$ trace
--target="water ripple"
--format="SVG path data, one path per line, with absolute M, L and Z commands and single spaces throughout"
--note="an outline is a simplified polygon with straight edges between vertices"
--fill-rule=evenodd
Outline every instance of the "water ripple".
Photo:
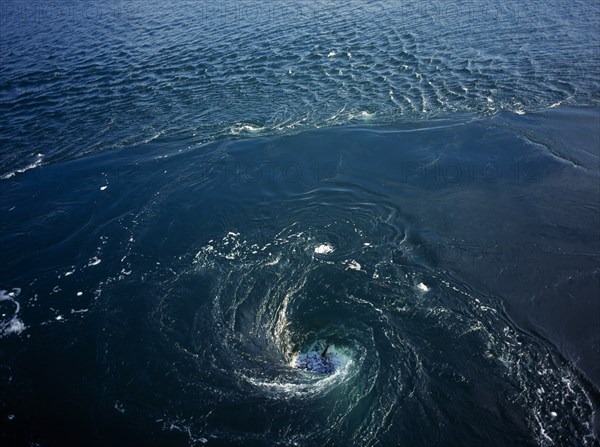
M 600 6 L 579 0 L 567 8 L 558 0 L 545 3 L 543 9 L 515 2 L 441 3 L 402 2 L 342 3 L 332 2 L 285 2 L 277 7 L 252 1 L 231 1 L 207 4 L 198 2 L 93 3 L 62 8 L 55 3 L 39 2 L 39 13 L 30 15 L 22 2 L 3 2 L 2 64 L 0 79 L 2 125 L 0 139 L 4 142 L 0 156 L 0 174 L 7 179 L 30 164 L 18 159 L 42 148 L 49 163 L 113 148 L 142 144 L 160 135 L 185 133 L 205 142 L 226 135 L 245 136 L 276 134 L 353 122 L 384 123 L 423 119 L 456 112 L 489 115 L 505 110 L 522 113 L 563 104 L 597 104 L 600 81 L 597 46 L 590 45 L 589 36 L 595 34 Z

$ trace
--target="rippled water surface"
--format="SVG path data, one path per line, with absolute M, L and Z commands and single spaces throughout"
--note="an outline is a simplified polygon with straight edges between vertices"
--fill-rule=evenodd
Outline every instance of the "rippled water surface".
M 35 164 L 63 160 L 167 137 L 192 138 L 196 142 L 239 136 L 282 133 L 354 122 L 395 122 L 460 112 L 490 115 L 506 109 L 518 113 L 567 104 L 597 104 L 600 78 L 597 34 L 600 6 L 594 1 L 556 1 L 523 5 L 519 2 L 336 2 L 213 2 L 175 1 L 66 3 L 18 1 L 3 1 L 0 85 L 2 96 L 2 141 L 1 176 Z
M 600 335 L 600 112 L 599 3 L 585 1 L 520 4 L 516 2 L 191 2 L 41 2 L 12 0 L 0 4 L 0 438 L 12 445 L 418 446 L 599 445 Z M 293 367 L 297 356 L 320 351 L 328 343 L 336 366 L 333 374 L 316 374 Z

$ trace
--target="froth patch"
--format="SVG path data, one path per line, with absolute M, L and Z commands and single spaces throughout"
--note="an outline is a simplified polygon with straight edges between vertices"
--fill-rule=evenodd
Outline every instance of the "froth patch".
M 11 316 L 10 312 L 3 312 L 0 316 L 0 337 L 9 335 L 22 333 L 26 327 L 22 320 L 18 319 L 18 315 L 20 310 L 20 304 L 14 299 L 19 295 L 21 290 L 15 287 L 10 293 L 5 290 L 0 290 L 0 302 L 11 302 L 15 306 Z
M 101 259 L 97 258 L 98 257 L 94 257 L 88 261 L 88 266 L 95 266 L 101 263 Z
M 39 153 L 35 155 L 36 159 L 31 163 L 24 167 L 5 174 L 0 176 L 0 179 L 8 179 L 15 176 L 17 174 L 23 173 L 27 171 L 38 167 L 42 164 L 43 160 L 43 154 Z
M 323 244 L 320 244 L 314 248 L 314 253 L 317 254 L 330 254 L 334 252 L 335 250 L 333 246 L 327 243 Z
M 25 328 L 25 326 L 23 322 L 19 319 L 15 317 L 14 316 L 3 328 L 3 335 L 16 334 L 20 334 Z
M 347 261 L 346 264 L 347 269 L 356 270 L 356 271 L 360 271 L 362 268 L 361 264 L 354 260 L 349 260 L 351 261 Z

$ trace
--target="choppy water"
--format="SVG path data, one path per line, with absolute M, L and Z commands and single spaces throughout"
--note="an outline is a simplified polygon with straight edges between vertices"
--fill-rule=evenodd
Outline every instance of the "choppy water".
M 37 164 L 60 161 L 116 148 L 139 145 L 157 138 L 193 138 L 194 143 L 229 137 L 281 133 L 354 122 L 395 122 L 462 112 L 489 115 L 505 110 L 521 113 L 564 104 L 597 104 L 600 83 L 597 32 L 600 5 L 586 0 L 571 2 L 553 1 L 524 5 L 519 2 L 350 2 L 285 2 L 270 4 L 243 1 L 197 2 L 51 2 L 7 1 L 2 4 L 2 28 L 0 81 L 3 143 L 0 173 L 4 176 Z
M 0 436 L 15 445 L 348 445 L 415 446 L 598 445 L 600 240 L 599 169 L 600 125 L 599 4 L 582 1 L 521 5 L 515 2 L 440 3 L 406 2 L 285 2 L 267 5 L 251 2 L 50 3 L 25 1 L 0 4 L 0 248 Z M 296 355 L 330 342 L 340 363 L 334 374 L 316 375 L 290 367 Z

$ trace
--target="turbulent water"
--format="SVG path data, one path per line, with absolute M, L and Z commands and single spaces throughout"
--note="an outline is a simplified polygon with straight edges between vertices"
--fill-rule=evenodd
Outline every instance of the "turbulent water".
M 600 85 L 600 3 L 588 1 L 531 3 L 505 2 L 226 2 L 67 2 L 9 1 L 0 3 L 0 434 L 6 445 L 425 446 L 599 446 L 600 364 Z M 297 368 L 297 357 L 320 351 L 329 343 L 335 371 L 324 374 Z

